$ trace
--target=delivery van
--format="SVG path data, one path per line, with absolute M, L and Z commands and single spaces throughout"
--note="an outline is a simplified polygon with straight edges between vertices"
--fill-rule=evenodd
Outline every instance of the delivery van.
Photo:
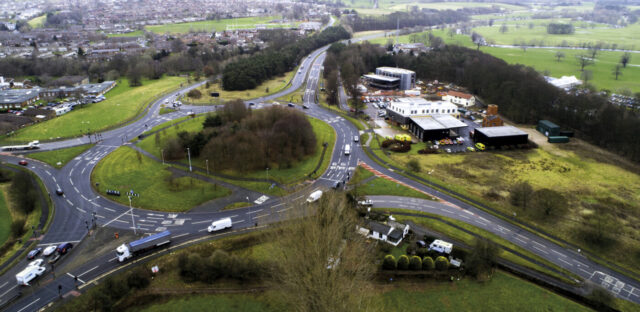
M 233 227 L 232 226 L 232 222 L 231 218 L 224 218 L 213 222 L 212 223 L 208 228 L 208 232 L 213 232 L 229 228 Z

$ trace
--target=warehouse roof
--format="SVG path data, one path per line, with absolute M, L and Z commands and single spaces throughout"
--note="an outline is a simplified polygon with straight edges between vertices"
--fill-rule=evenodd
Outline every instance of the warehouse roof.
M 515 127 L 511 126 L 501 126 L 497 127 L 489 127 L 477 128 L 474 130 L 480 132 L 489 137 L 504 137 L 509 136 L 528 135 L 527 133 Z
M 400 74 L 415 74 L 415 72 L 413 71 L 401 68 L 389 67 L 379 67 L 375 69 L 378 70 L 384 71 L 389 73 Z
M 38 97 L 40 89 L 34 88 L 36 89 L 14 89 L 4 90 L 0 91 L 0 104 L 20 104 L 34 98 Z
M 395 82 L 400 80 L 399 78 L 386 76 L 374 74 L 368 74 L 363 76 L 366 78 L 378 80 L 390 82 Z
M 436 115 L 438 116 L 411 117 L 411 120 L 417 124 L 421 129 L 426 130 L 441 130 L 458 128 L 462 128 L 467 126 L 466 124 L 460 121 L 456 118 L 450 115 Z

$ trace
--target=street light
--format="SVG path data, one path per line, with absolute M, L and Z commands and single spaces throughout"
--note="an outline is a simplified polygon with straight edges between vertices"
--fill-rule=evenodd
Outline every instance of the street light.
M 270 168 L 267 167 L 266 170 L 266 174 L 267 182 L 269 179 L 269 177 L 268 173 Z
M 130 210 L 132 219 L 132 223 L 134 232 L 134 235 L 137 235 L 136 230 L 134 217 L 132 207 L 132 200 L 131 195 L 128 195 L 129 202 L 130 206 Z
M 190 149 L 191 148 L 187 147 L 188 154 L 189 166 L 189 171 L 192 172 L 192 168 L 190 156 Z

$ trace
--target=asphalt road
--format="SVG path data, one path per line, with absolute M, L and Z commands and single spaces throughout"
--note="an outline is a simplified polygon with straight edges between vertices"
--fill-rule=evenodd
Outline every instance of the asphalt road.
M 201 113 L 217 109 L 211 106 L 183 107 L 180 111 L 160 116 L 159 111 L 161 103 L 189 90 L 192 86 L 168 95 L 154 103 L 142 118 L 123 127 L 102 133 L 102 139 L 98 144 L 71 161 L 63 168 L 58 170 L 37 161 L 30 160 L 28 168 L 39 176 L 51 194 L 56 209 L 54 219 L 49 231 L 40 238 L 40 247 L 64 242 L 79 242 L 85 239 L 89 227 L 94 220 L 100 226 L 123 230 L 134 230 L 140 235 L 169 229 L 173 235 L 173 246 L 209 236 L 205 229 L 209 223 L 223 217 L 232 217 L 235 231 L 263 225 L 290 217 L 295 207 L 303 202 L 309 194 L 317 189 L 325 190 L 348 179 L 359 162 L 365 163 L 373 169 L 398 181 L 429 193 L 442 199 L 444 203 L 414 199 L 385 196 L 372 197 L 376 207 L 401 208 L 426 211 L 454 218 L 492 232 L 584 278 L 600 283 L 617 296 L 638 303 L 640 299 L 640 290 L 636 289 L 638 282 L 624 275 L 601 266 L 587 259 L 575 250 L 567 250 L 533 233 L 529 232 L 474 207 L 382 167 L 368 157 L 359 144 L 352 140 L 358 133 L 357 128 L 345 119 L 317 105 L 315 100 L 318 81 L 327 46 L 316 51 L 302 61 L 303 69 L 295 75 L 289 88 L 275 94 L 246 102 L 258 103 L 256 108 L 268 106 L 262 103 L 293 92 L 307 82 L 304 100 L 309 109 L 295 108 L 328 123 L 335 129 L 337 136 L 330 166 L 326 172 L 312 184 L 297 193 L 281 198 L 269 198 L 266 194 L 249 198 L 254 206 L 227 211 L 213 211 L 199 210 L 187 213 L 164 213 L 135 208 L 135 198 L 132 209 L 98 195 L 93 189 L 90 180 L 90 174 L 97 162 L 132 138 L 157 125 L 186 115 L 190 112 Z M 73 249 L 70 254 L 62 258 L 56 266 L 55 272 L 66 272 L 53 275 L 50 268 L 43 276 L 37 279 L 40 285 L 29 287 L 16 286 L 15 274 L 24 268 L 27 262 L 22 261 L 0 277 L 0 306 L 16 299 L 4 308 L 8 311 L 35 311 L 58 298 L 58 285 L 62 286 L 62 295 L 72 295 L 76 283 L 73 277 L 77 275 L 80 286 L 123 265 L 115 262 L 115 252 L 90 259 L 67 274 L 65 267 L 73 256 Z M 88 143 L 88 137 L 42 144 L 43 151 Z M 0 160 L 16 164 L 20 156 L 2 154 Z M 66 191 L 64 196 L 57 196 L 53 191 L 59 187 Z M 345 155 L 343 147 L 348 144 L 352 146 L 350 155 Z

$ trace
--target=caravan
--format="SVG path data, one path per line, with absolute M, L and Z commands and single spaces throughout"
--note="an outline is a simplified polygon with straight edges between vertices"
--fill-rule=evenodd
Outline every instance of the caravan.
M 18 285 L 20 285 L 29 286 L 29 282 L 36 278 L 37 277 L 43 275 L 43 274 L 46 270 L 46 268 L 38 265 L 29 265 L 22 271 L 17 274 L 16 273 L 16 278 Z

